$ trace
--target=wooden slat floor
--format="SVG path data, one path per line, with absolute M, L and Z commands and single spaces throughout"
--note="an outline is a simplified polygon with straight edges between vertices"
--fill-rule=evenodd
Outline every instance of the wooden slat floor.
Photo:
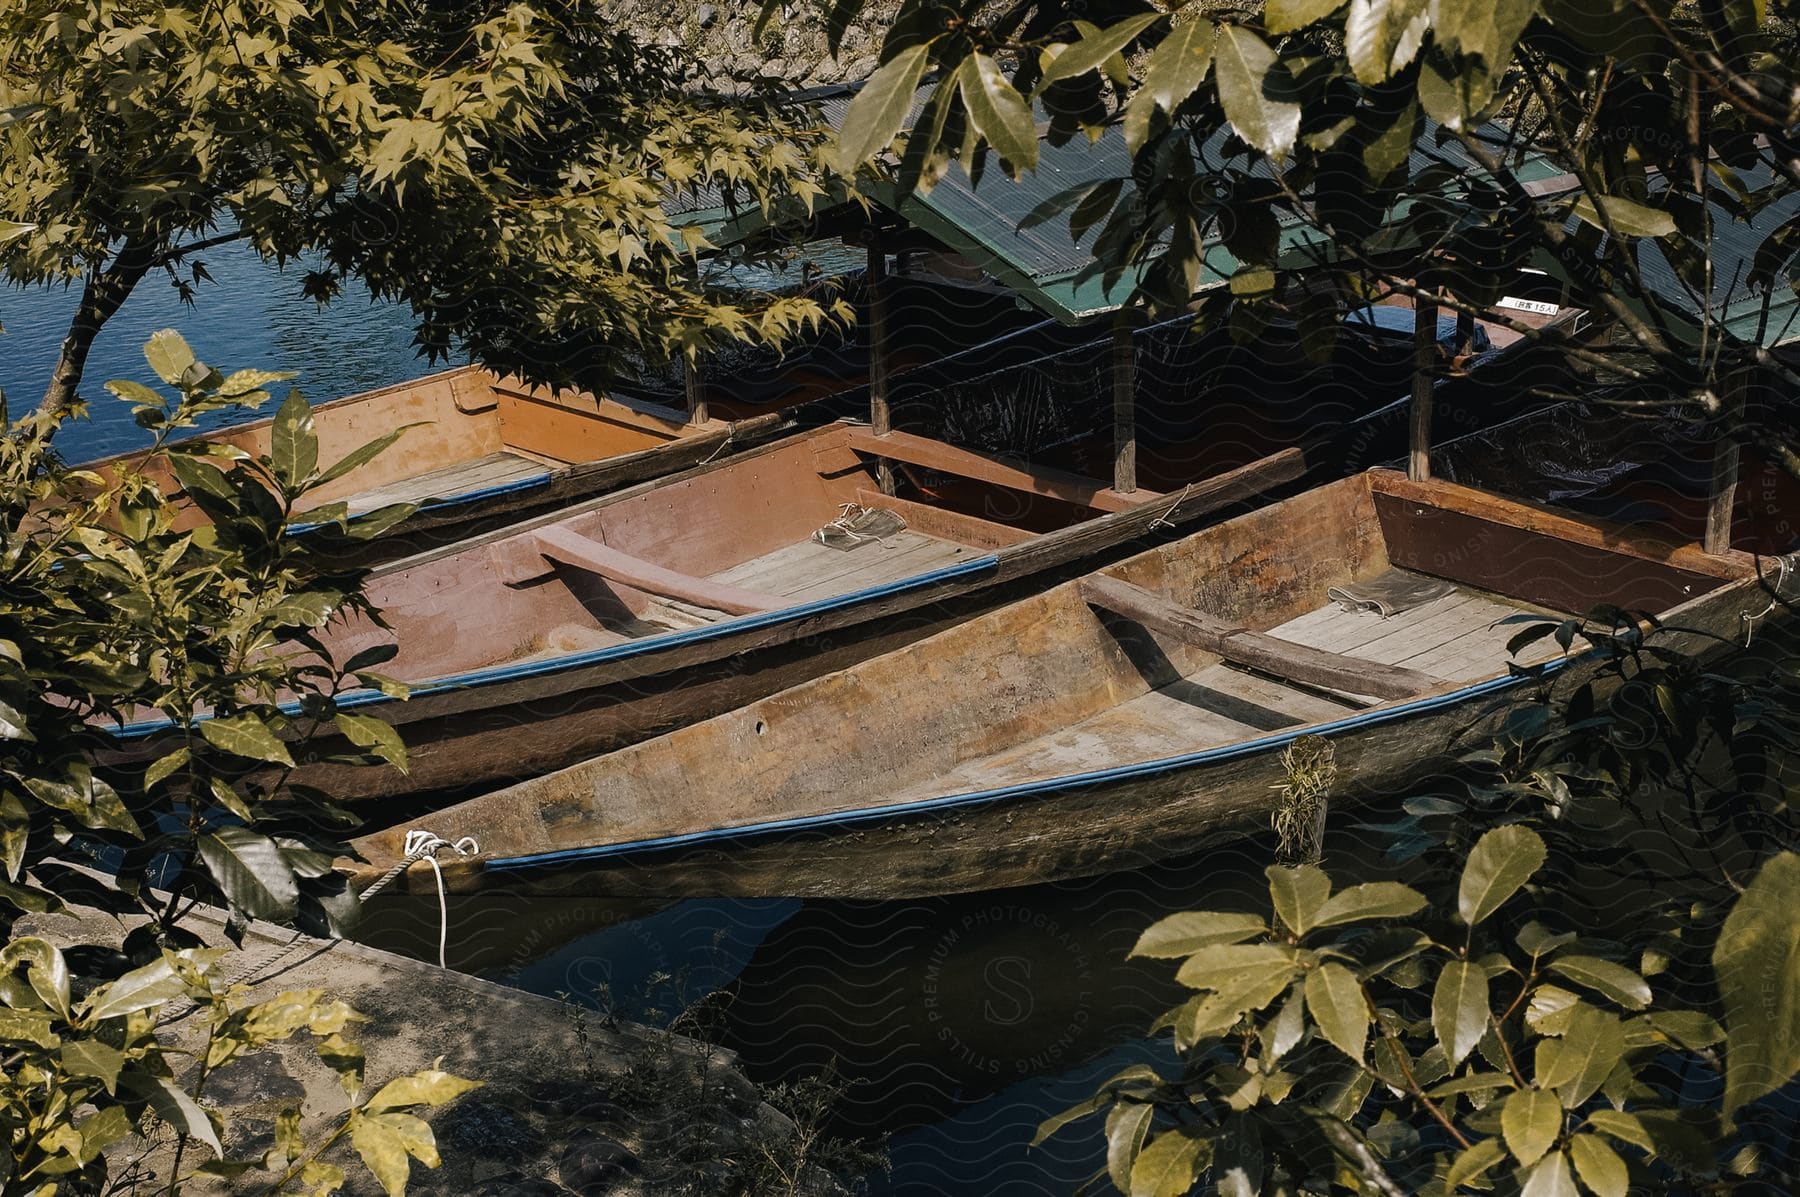
M 842 551 L 806 540 L 783 547 L 710 576 L 708 580 L 789 599 L 798 604 L 900 580 L 982 555 L 981 550 L 905 529 L 885 539 Z
M 1343 718 L 1377 700 L 1298 686 L 1226 664 L 1214 664 L 1189 677 L 1002 752 L 970 761 L 895 798 L 901 800 L 975 791 L 1139 763 L 1256 738 L 1282 729 Z M 1272 635 L 1353 656 L 1411 667 L 1450 681 L 1469 681 L 1506 671 L 1506 644 L 1525 624 L 1498 622 L 1521 613 L 1521 609 L 1487 597 L 1459 591 L 1384 620 L 1374 613 L 1347 611 L 1334 602 L 1269 631 Z M 1535 642 L 1522 656 L 1527 663 L 1544 660 L 1558 652 L 1552 639 Z
M 551 468 L 543 463 L 513 453 L 502 451 L 414 476 L 350 496 L 345 501 L 351 514 L 358 514 L 396 503 L 449 499 L 459 495 L 548 475 Z

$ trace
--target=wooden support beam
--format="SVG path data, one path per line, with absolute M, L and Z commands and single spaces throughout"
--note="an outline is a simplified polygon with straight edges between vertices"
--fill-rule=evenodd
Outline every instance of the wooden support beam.
M 1408 477 L 1416 482 L 1430 479 L 1430 456 L 1434 369 L 1437 356 L 1437 329 L 1438 311 L 1436 303 L 1415 298 L 1414 349 L 1409 446 Z
M 694 358 L 687 361 L 684 370 L 684 380 L 686 407 L 690 422 L 697 424 L 706 422 L 709 418 L 708 405 L 705 397 L 704 378 L 698 360 Z
M 1136 491 L 1137 443 L 1135 412 L 1136 377 L 1132 327 L 1122 310 L 1113 330 L 1111 371 L 1112 375 L 1114 426 L 1114 467 L 1113 490 L 1121 495 Z
M 887 434 L 892 428 L 889 400 L 889 379 L 886 278 L 886 252 L 877 239 L 872 238 L 868 251 L 867 281 L 869 316 L 869 357 L 870 423 L 875 435 Z M 883 460 L 877 464 L 878 486 L 883 494 L 895 494 L 894 474 L 890 462 Z
M 1105 575 L 1090 575 L 1076 583 L 1085 602 L 1243 666 L 1295 682 L 1385 699 L 1414 697 L 1443 684 L 1442 680 L 1420 671 L 1369 661 L 1298 644 L 1233 625 L 1212 616 L 1183 608 L 1143 588 Z
M 1096 480 L 1063 471 L 981 454 L 910 433 L 894 432 L 879 436 L 855 427 L 849 433 L 848 446 L 856 452 L 886 460 L 901 461 L 971 479 L 1060 500 L 1076 505 L 1106 511 L 1128 510 L 1162 497 L 1160 493 L 1141 489 L 1123 496 Z
M 588 571 L 639 591 L 737 615 L 745 615 L 781 609 L 793 604 L 787 599 L 717 583 L 672 570 L 624 553 L 557 525 L 535 531 L 534 541 L 541 555 L 550 561 Z
M 1711 491 L 1702 545 L 1706 553 L 1716 555 L 1727 553 L 1731 549 L 1732 530 L 1740 468 L 1740 448 L 1735 438 L 1735 426 L 1740 422 L 1748 381 L 1748 375 L 1738 375 L 1727 381 L 1722 409 L 1724 434 L 1715 447 Z

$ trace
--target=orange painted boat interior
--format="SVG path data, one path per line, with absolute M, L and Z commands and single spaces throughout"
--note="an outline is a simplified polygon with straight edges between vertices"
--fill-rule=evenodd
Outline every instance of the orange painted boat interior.
M 307 496 L 303 509 L 346 500 L 355 508 L 376 505 L 356 502 L 359 495 L 377 499 L 382 489 L 439 474 L 450 491 L 433 497 L 448 498 L 457 493 L 457 470 L 484 460 L 508 459 L 516 471 L 534 462 L 548 467 L 604 460 L 727 427 L 724 421 L 690 422 L 685 413 L 643 401 L 603 397 L 575 390 L 557 393 L 469 366 L 318 405 L 313 413 L 321 463 L 328 464 L 389 431 L 412 425 L 387 452 Z M 262 456 L 269 452 L 273 416 L 205 434 L 206 440 Z M 142 460 L 148 473 L 172 493 L 177 487 L 163 462 L 136 452 L 103 459 L 90 467 L 102 472 Z M 190 507 L 183 526 L 195 526 L 205 519 Z

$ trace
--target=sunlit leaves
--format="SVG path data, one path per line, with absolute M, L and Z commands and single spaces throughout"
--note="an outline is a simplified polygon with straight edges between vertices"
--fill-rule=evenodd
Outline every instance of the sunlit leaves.
M 915 96 L 929 63 L 930 44 L 921 43 L 901 51 L 874 73 L 852 100 L 838 134 L 839 160 L 844 170 L 852 170 L 887 147 L 900 131 L 912 107 Z
M 1366 999 L 1354 974 L 1337 963 L 1326 963 L 1307 975 L 1305 986 L 1307 1008 L 1327 1040 L 1352 1059 L 1361 1062 L 1364 1058 L 1371 1017 Z
M 1574 983 L 1601 993 L 1628 1009 L 1642 1009 L 1652 1000 L 1651 988 L 1641 975 L 1621 965 L 1598 958 L 1586 956 L 1560 956 L 1549 963 L 1549 970 Z
M 1237 24 L 1220 25 L 1214 50 L 1220 100 L 1236 134 L 1272 157 L 1284 158 L 1292 151 L 1299 129 L 1301 110 L 1297 88 L 1289 69 L 1270 46 L 1254 32 Z
M 1483 968 L 1468 961 L 1456 960 L 1445 964 L 1435 985 L 1432 1006 L 1433 1025 L 1451 1068 L 1458 1066 L 1487 1031 L 1490 1017 L 1488 976 Z
M 1191 19 L 1175 26 L 1150 55 L 1142 83 L 1134 92 L 1128 106 L 1124 129 L 1128 149 L 1135 154 L 1145 143 L 1155 110 L 1171 115 L 1203 83 L 1211 67 L 1216 36 L 1215 28 L 1210 21 Z
M 1357 79 L 1366 85 L 1383 83 L 1414 60 L 1422 44 L 1429 21 L 1429 0 L 1350 0 L 1345 25 L 1346 60 Z
M 1131 955 L 1161 958 L 1183 958 L 1211 945 L 1237 943 L 1267 930 L 1265 921 L 1255 915 L 1195 911 L 1178 913 L 1164 917 L 1143 932 Z
M 1495 829 L 1484 834 L 1470 853 L 1458 891 L 1458 913 L 1463 922 L 1472 927 L 1483 921 L 1514 895 L 1544 863 L 1546 851 L 1542 838 L 1526 827 L 1514 825 Z
M 1623 197 L 1603 196 L 1596 200 L 1584 196 L 1574 202 L 1571 211 L 1578 219 L 1594 227 L 1626 237 L 1669 237 L 1678 231 L 1673 217 L 1668 213 Z
M 1015 171 L 1035 169 L 1038 160 L 1039 142 L 1030 107 L 1008 81 L 996 61 L 986 54 L 976 54 L 965 59 L 957 74 L 959 88 L 971 127 L 983 137 Z
M 1753 878 L 1727 918 L 1711 958 L 1724 1008 L 1727 1037 L 1724 1111 L 1728 1114 L 1783 1084 L 1800 1069 L 1800 917 L 1800 854 L 1785 852 L 1770 858 Z
M 1163 18 L 1161 13 L 1149 13 L 1130 18 L 1093 33 L 1066 47 L 1045 68 L 1038 85 L 1038 93 L 1063 79 L 1071 79 L 1103 67 L 1152 24 Z
M 270 431 L 272 467 L 278 480 L 290 490 L 295 490 L 313 474 L 318 462 L 318 441 L 310 406 L 297 391 L 292 390 L 275 415 Z
M 1501 1127 L 1507 1147 L 1521 1164 L 1530 1165 L 1539 1160 L 1555 1141 L 1562 1128 L 1562 1104 L 1554 1093 L 1537 1089 L 1520 1089 L 1508 1096 L 1502 1108 Z
M 226 718 L 207 719 L 200 722 L 199 731 L 206 741 L 226 753 L 251 760 L 290 766 L 295 764 L 288 748 L 264 721 L 254 716 L 246 715 Z

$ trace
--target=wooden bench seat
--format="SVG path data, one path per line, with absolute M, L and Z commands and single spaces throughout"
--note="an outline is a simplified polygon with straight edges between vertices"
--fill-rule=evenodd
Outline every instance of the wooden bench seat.
M 645 593 L 738 615 L 752 614 L 781 609 L 791 605 L 790 600 L 684 574 L 622 552 L 567 529 L 554 526 L 537 531 L 533 536 L 540 552 L 547 560 L 587 571 Z

